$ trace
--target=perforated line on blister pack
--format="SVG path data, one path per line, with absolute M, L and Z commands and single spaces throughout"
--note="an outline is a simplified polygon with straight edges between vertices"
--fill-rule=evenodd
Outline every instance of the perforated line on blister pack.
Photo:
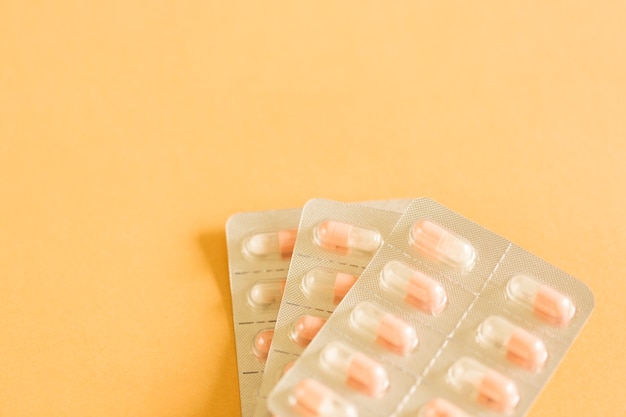
M 426 367 L 424 369 L 414 385 L 409 390 L 400 402 L 394 412 L 390 417 L 397 417 L 409 401 L 414 393 L 421 384 L 423 380 L 428 374 L 449 343 L 468 315 L 478 300 L 481 294 L 487 286 L 505 258 L 512 245 L 510 242 L 506 249 L 489 275 L 463 314 L 458 321 L 456 325 L 448 335 L 447 335 L 445 340 Z

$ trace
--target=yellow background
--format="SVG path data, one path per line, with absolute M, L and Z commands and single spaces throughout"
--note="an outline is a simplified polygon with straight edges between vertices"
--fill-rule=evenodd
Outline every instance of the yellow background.
M 240 415 L 224 231 L 226 217 L 235 212 L 300 206 L 313 196 L 347 201 L 429 196 L 501 234 L 586 282 L 596 294 L 596 312 L 530 413 L 532 417 L 563 415 L 625 416 L 626 214 L 626 10 L 625 2 L 517 1 L 91 1 L 0 1 L 0 385 L 0 416 L 225 416 Z

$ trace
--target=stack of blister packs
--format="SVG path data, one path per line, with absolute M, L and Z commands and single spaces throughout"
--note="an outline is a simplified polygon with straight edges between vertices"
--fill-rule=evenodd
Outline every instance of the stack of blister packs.
M 518 417 L 526 414 L 589 317 L 594 305 L 593 295 L 583 283 L 496 234 L 429 199 L 346 203 L 314 198 L 301 209 L 236 214 L 226 223 L 242 417 L 393 417 Z

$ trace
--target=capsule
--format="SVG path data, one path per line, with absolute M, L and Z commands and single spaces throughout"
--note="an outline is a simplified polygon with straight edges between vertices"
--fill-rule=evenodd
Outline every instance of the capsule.
M 382 239 L 378 231 L 371 229 L 358 227 L 351 224 L 330 220 L 326 220 L 316 225 L 314 229 L 314 240 L 317 245 L 323 248 L 341 253 L 345 253 L 353 251 L 365 254 L 370 254 L 377 250 L 381 243 Z
M 356 408 L 329 388 L 321 383 L 311 378 L 307 378 L 299 382 L 294 388 L 289 398 L 289 402 L 293 411 L 302 417 L 358 417 L 358 412 Z
M 278 308 L 279 306 L 285 289 L 286 279 L 277 279 L 273 280 L 263 280 L 259 281 L 252 286 L 248 294 L 248 302 L 253 307 L 261 309 Z
M 522 328 L 499 316 L 491 316 L 484 320 L 479 327 L 477 333 L 477 339 L 480 344 L 488 348 L 494 349 L 502 353 L 507 360 L 524 369 L 535 372 L 540 370 L 544 365 L 548 356 L 546 348 L 544 344 L 541 340 Z
M 294 247 L 297 235 L 297 229 L 287 229 L 273 232 L 266 232 L 254 234 L 245 239 L 243 245 L 243 252 L 248 256 L 252 258 L 273 258 L 277 257 L 285 259 L 291 257 Z
M 421 253 L 438 261 L 442 262 L 451 267 L 465 273 L 471 271 L 476 261 L 476 254 L 474 248 L 468 241 L 440 226 L 427 220 L 420 220 L 415 223 L 411 229 L 410 234 L 410 243 Z
M 400 355 L 406 355 L 413 351 L 418 344 L 418 339 L 414 328 L 402 320 L 371 303 L 367 302 L 363 302 L 354 307 L 350 315 L 349 324 L 352 330 L 374 343 L 393 353 Z
M 442 398 L 434 398 L 424 405 L 420 411 L 419 417 L 468 417 L 470 416 L 455 405 L 448 401 Z
M 447 293 L 441 284 L 437 281 L 416 270 L 398 261 L 389 261 L 383 268 L 381 275 L 381 285 L 385 290 L 402 298 L 408 303 L 427 313 L 435 315 L 438 314 L 445 309 L 447 302 Z
M 503 413 L 511 412 L 518 404 L 520 397 L 516 386 L 513 381 L 494 370 L 469 357 L 463 357 L 455 362 L 450 368 L 448 372 L 448 380 L 454 387 L 470 396 L 478 403 L 495 411 Z
M 575 307 L 572 301 L 568 297 L 548 286 L 542 284 L 527 275 L 520 274 L 513 277 L 509 282 L 506 289 L 508 297 L 532 311 L 539 318 L 545 322 L 558 327 L 567 325 L 575 314 Z
M 342 300 L 357 280 L 357 277 L 349 274 L 325 268 L 316 268 L 307 272 L 302 281 L 302 288 L 304 293 L 310 298 L 322 301 L 330 302 L 337 304 Z
M 294 342 L 300 346 L 305 347 L 310 343 L 320 330 L 322 326 L 326 323 L 326 319 L 311 315 L 303 315 L 296 320 L 291 329 L 290 333 L 290 337 Z
M 381 397 L 386 391 L 389 385 L 389 380 L 385 368 L 380 364 L 364 354 L 349 347 L 341 342 L 332 341 L 322 350 L 320 358 L 321 367 L 336 378 L 342 381 L 349 387 L 370 397 L 377 398 Z
M 264 329 L 257 333 L 254 338 L 253 343 L 253 352 L 257 358 L 263 362 L 267 359 L 270 349 L 274 333 L 274 329 Z

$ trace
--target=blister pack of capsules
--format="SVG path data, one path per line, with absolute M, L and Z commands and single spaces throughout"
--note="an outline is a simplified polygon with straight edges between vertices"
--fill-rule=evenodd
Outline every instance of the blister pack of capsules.
M 229 263 L 230 284 L 233 308 L 242 417 L 251 417 L 254 412 L 257 394 L 260 387 L 266 358 L 268 354 L 281 301 L 302 210 L 298 208 L 293 209 L 240 213 L 233 215 L 227 222 L 226 229 Z M 411 200 L 379 200 L 352 204 L 401 212 L 409 205 Z
M 270 415 L 264 402 L 267 395 L 288 367 L 311 341 L 355 282 L 389 233 L 410 201 L 393 201 L 383 207 L 394 211 L 376 209 L 364 206 L 320 199 L 308 201 L 303 210 L 298 235 L 288 275 L 283 299 L 281 305 L 260 391 L 255 416 L 261 417 Z
M 359 279 L 300 358 L 273 390 L 267 402 L 273 414 L 282 417 L 462 417 L 520 417 L 526 414 L 589 317 L 594 305 L 593 295 L 583 283 L 532 254 L 431 200 L 419 199 L 412 203 Z

